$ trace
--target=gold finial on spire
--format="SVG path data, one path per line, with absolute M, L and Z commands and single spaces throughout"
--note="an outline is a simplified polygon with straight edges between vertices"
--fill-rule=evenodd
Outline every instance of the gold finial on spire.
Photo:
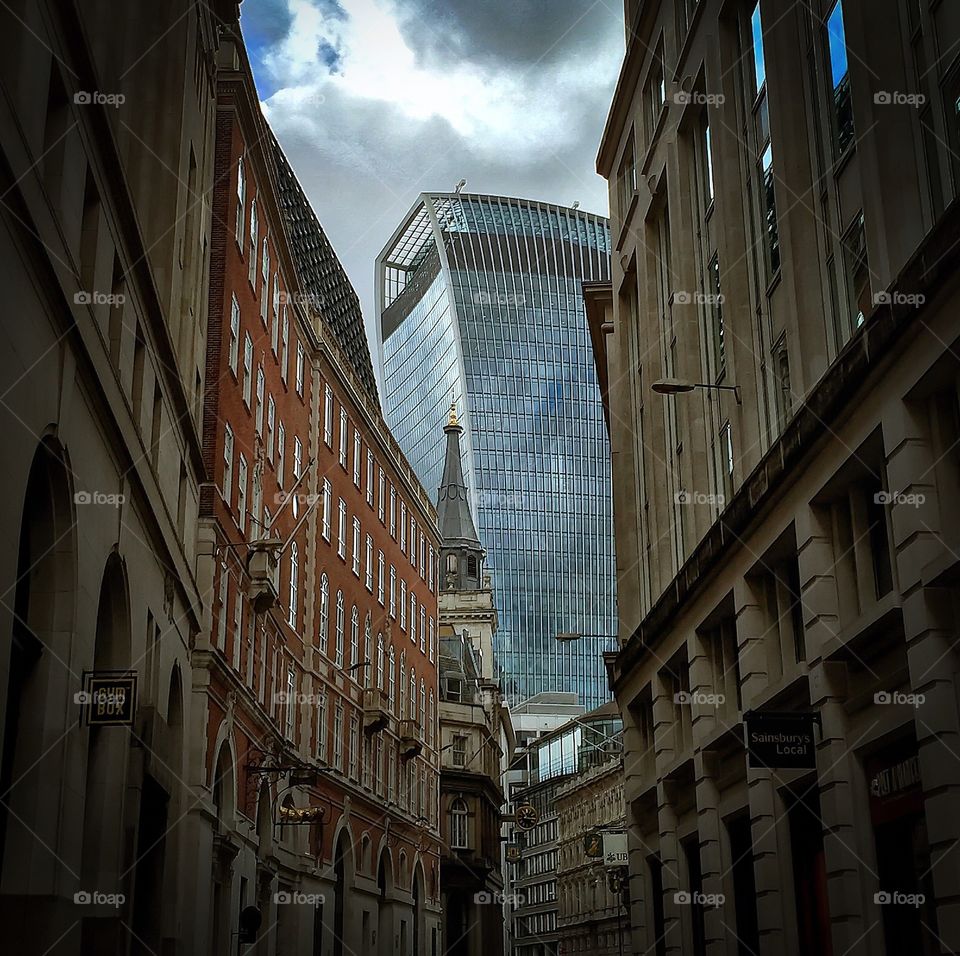
M 451 399 L 451 403 L 449 413 L 448 426 L 458 426 L 458 420 L 455 400 L 452 394 Z

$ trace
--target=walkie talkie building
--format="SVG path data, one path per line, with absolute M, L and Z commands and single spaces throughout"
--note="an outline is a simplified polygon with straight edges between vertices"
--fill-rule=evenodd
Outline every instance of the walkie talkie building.
M 378 359 L 381 364 L 384 412 L 396 438 L 427 488 L 439 487 L 444 457 L 444 426 L 452 398 L 461 412 L 464 473 L 496 589 L 499 621 L 495 652 L 505 694 L 514 702 L 544 691 L 574 691 L 588 708 L 609 699 L 602 654 L 616 645 L 615 586 L 609 448 L 580 283 L 608 278 L 610 245 L 607 219 L 578 210 L 492 195 L 422 194 L 377 259 Z M 575 641 L 558 640 L 558 636 L 579 635 Z

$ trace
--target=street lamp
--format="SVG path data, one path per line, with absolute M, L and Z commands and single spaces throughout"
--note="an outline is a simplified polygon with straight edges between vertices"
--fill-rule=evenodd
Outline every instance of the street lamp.
M 695 389 L 724 390 L 733 392 L 737 404 L 742 405 L 740 387 L 736 385 L 724 385 L 694 382 L 673 378 L 666 378 L 654 382 L 650 388 L 659 394 L 674 395 L 689 392 Z

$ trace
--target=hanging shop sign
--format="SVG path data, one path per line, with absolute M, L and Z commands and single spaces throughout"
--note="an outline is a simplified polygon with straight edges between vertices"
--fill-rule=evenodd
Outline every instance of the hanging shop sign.
M 779 713 L 751 711 L 744 714 L 745 742 L 748 753 L 748 764 L 750 768 L 784 769 L 816 769 L 816 742 L 813 724 L 819 721 L 819 715 L 812 713 L 784 712 Z
M 602 833 L 603 856 L 605 867 L 610 868 L 627 866 L 628 860 L 627 835 L 625 831 L 612 831 Z
M 91 726 L 133 726 L 135 717 L 137 690 L 137 676 L 128 672 L 105 672 L 84 673 L 84 690 L 76 697 L 83 707 L 83 711 L 87 724 Z
M 603 835 L 599 832 L 591 832 L 584 835 L 584 852 L 587 857 L 593 859 L 602 859 L 604 855 L 603 840 Z
M 506 847 L 506 861 L 513 863 L 519 862 L 521 859 L 521 849 L 519 845 L 515 844 L 508 844 Z

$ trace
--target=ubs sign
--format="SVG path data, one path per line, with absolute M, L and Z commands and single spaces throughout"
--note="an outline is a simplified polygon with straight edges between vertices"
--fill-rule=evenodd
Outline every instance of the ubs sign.
M 748 753 L 748 767 L 753 768 L 782 769 L 816 769 L 816 743 L 813 725 L 818 716 L 811 713 L 771 713 L 749 712 L 744 715 L 745 741 Z

